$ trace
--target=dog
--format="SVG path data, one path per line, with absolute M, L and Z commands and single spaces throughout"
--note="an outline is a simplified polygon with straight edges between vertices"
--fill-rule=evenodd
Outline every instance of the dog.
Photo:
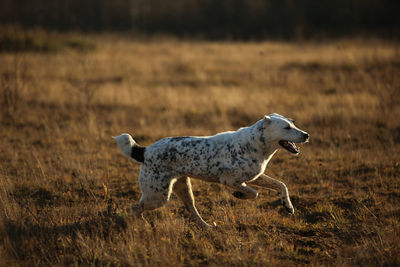
M 249 184 L 278 191 L 281 195 L 281 201 L 288 213 L 293 214 L 294 209 L 289 197 L 288 189 L 284 183 L 264 174 L 267 164 L 280 147 L 294 154 L 299 154 L 299 150 L 294 143 L 306 143 L 309 139 L 309 134 L 295 126 L 293 120 L 274 113 L 265 116 L 254 124 L 236 131 L 223 132 L 212 136 L 201 137 L 193 136 L 164 138 L 149 146 L 145 147 L 138 145 L 131 135 L 124 133 L 114 138 L 122 154 L 135 161 L 142 164 L 138 180 L 142 194 L 138 204 L 132 207 L 135 216 L 141 216 L 143 211 L 156 209 L 164 205 L 169 199 L 172 191 L 180 198 L 195 220 L 201 227 L 206 228 L 214 227 L 202 219 L 196 207 L 190 178 L 194 178 L 210 182 L 220 183 L 234 189 L 233 196 L 240 199 L 255 199 L 258 195 L 258 191 L 248 185 Z

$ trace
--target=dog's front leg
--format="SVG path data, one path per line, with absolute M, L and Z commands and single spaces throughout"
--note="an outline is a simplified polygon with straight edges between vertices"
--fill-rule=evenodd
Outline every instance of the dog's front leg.
M 226 179 L 220 178 L 220 183 L 228 186 L 237 190 L 233 192 L 233 196 L 240 199 L 253 199 L 257 198 L 258 194 L 257 190 L 254 189 L 249 186 L 244 182 L 243 183 L 241 179 L 230 178 Z
M 292 214 L 294 213 L 294 209 L 292 203 L 291 203 L 288 190 L 286 186 L 283 182 L 277 180 L 264 174 L 261 174 L 257 179 L 250 182 L 251 184 L 262 187 L 276 190 L 281 193 L 281 200 L 283 205 L 286 209 L 288 213 Z

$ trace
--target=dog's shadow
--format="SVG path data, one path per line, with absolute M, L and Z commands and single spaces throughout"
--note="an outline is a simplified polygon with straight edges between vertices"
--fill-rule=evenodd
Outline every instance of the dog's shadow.
M 263 204 L 257 206 L 258 209 L 269 210 L 275 210 L 277 209 L 279 214 L 282 215 L 286 216 L 290 215 L 283 205 L 282 201 L 280 199 L 276 199 L 276 200 L 271 201 L 263 203 Z

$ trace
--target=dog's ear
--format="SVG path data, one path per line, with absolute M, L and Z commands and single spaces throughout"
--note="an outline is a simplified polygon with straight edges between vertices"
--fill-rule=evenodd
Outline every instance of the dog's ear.
M 267 115 L 264 116 L 264 121 L 266 124 L 270 124 L 271 122 L 271 117 Z

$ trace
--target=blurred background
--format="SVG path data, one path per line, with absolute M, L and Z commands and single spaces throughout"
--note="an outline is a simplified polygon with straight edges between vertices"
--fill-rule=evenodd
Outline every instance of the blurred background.
M 308 39 L 344 36 L 378 36 L 392 39 L 398 38 L 400 25 L 400 2 L 395 0 L 333 0 L 305 0 L 301 1 L 289 0 L 188 0 L 174 1 L 152 0 L 117 0 L 113 1 L 101 0 L 2 0 L 0 14 L 0 24 L 17 24 L 27 28 L 40 27 L 46 29 L 65 31 L 87 31 L 91 32 L 114 31 L 132 31 L 144 34 L 165 33 L 183 37 L 190 37 L 212 39 L 248 40 L 270 38 L 277 39 Z

